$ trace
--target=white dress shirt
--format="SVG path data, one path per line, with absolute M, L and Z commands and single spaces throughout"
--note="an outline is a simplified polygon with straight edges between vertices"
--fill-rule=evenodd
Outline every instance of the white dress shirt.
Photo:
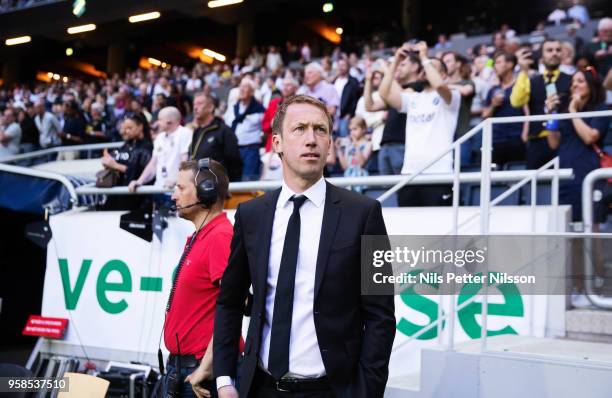
M 320 377 L 326 373 L 321 356 L 315 329 L 313 313 L 314 293 L 316 264 L 323 217 L 326 189 L 326 181 L 322 178 L 302 194 L 308 198 L 300 209 L 300 237 L 295 282 L 289 353 L 289 377 Z M 265 320 L 263 325 L 260 355 L 261 364 L 264 369 L 268 369 L 268 362 L 276 288 L 287 226 L 293 210 L 293 202 L 289 199 L 296 194 L 283 182 L 282 188 L 277 203 L 270 245 L 266 295 Z
M 316 265 L 323 218 L 326 190 L 326 179 L 322 178 L 302 194 L 308 198 L 300 209 L 300 237 L 295 282 L 289 354 L 289 376 L 299 378 L 315 378 L 325 375 L 325 369 L 321 355 L 314 323 L 313 311 Z M 267 371 L 269 354 L 275 295 L 282 253 L 288 223 L 293 210 L 293 202 L 289 200 L 295 193 L 284 182 L 277 202 L 270 245 L 266 295 L 265 320 L 263 325 L 261 339 L 260 364 Z M 235 382 L 228 376 L 221 376 L 216 379 L 217 389 Z

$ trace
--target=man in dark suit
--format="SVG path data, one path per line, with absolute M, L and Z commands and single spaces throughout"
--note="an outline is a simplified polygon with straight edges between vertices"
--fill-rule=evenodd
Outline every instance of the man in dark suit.
M 308 96 L 298 95 L 283 102 L 277 111 L 273 124 L 273 146 L 283 160 L 283 188 L 240 205 L 237 209 L 229 264 L 222 280 L 215 321 L 213 373 L 216 378 L 219 397 L 239 397 L 234 385 L 244 304 L 250 285 L 253 290 L 253 304 L 239 383 L 240 397 L 311 397 L 382 398 L 388 376 L 388 365 L 395 333 L 394 301 L 392 295 L 361 295 L 361 235 L 387 235 L 380 203 L 369 198 L 331 185 L 323 179 L 323 170 L 331 142 L 332 120 L 323 103 Z

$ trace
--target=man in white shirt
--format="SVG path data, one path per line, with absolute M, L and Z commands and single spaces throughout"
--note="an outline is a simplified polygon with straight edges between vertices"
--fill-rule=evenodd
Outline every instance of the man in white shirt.
M 261 145 L 262 133 L 262 122 L 265 109 L 254 97 L 256 87 L 255 82 L 251 79 L 246 77 L 242 79 L 239 88 L 239 99 L 233 106 L 229 106 L 225 114 L 225 121 L 227 125 L 231 127 L 237 137 L 240 153 L 243 163 L 243 173 L 242 177 L 243 181 L 258 180 L 260 175 L 260 168 L 261 164 L 260 160 L 259 149 Z
M 131 181 L 128 187 L 131 192 L 135 192 L 139 186 L 143 185 L 151 181 L 155 178 L 155 182 L 154 186 L 162 188 L 172 189 L 176 183 L 179 169 L 180 163 L 187 160 L 192 137 L 192 130 L 180 125 L 181 119 L 181 113 L 176 107 L 167 107 L 161 109 L 158 116 L 159 127 L 162 133 L 158 134 L 154 142 L 154 147 L 153 154 L 149 162 L 138 179 Z
M 16 155 L 19 153 L 19 146 L 21 139 L 22 133 L 20 125 L 17 122 L 16 111 L 12 108 L 8 108 L 4 111 L 2 123 L 0 125 L 0 158 Z
M 427 55 L 427 43 L 421 42 L 415 45 L 406 44 L 396 51 L 395 57 L 383 79 L 379 92 L 384 101 L 401 112 L 407 114 L 405 154 L 402 174 L 416 173 L 443 150 L 452 144 L 460 106 L 461 97 L 458 91 L 450 89 L 445 82 L 446 70 L 443 62 L 437 58 L 429 59 Z M 452 198 L 451 185 L 434 185 L 432 186 L 406 186 L 398 194 L 398 205 L 403 206 L 433 206 L 450 205 Z M 403 91 L 393 78 L 398 65 L 412 50 L 418 52 L 426 80 L 426 85 L 422 92 Z M 452 173 L 453 167 L 452 150 L 427 169 L 424 173 Z
M 35 107 L 36 115 L 34 120 L 39 132 L 39 141 L 41 148 L 45 149 L 51 147 L 61 145 L 61 141 L 58 134 L 62 129 L 60 122 L 51 112 L 46 111 L 45 106 L 45 100 L 43 98 L 37 102 Z
M 214 339 L 213 370 L 220 398 L 237 398 L 239 393 L 234 386 L 245 298 L 252 284 L 253 303 L 241 370 L 240 397 L 269 398 L 354 398 L 359 397 L 382 398 L 388 375 L 388 365 L 395 333 L 394 299 L 387 289 L 378 296 L 362 292 L 360 263 L 362 235 L 387 235 L 380 203 L 366 196 L 333 186 L 324 180 L 323 171 L 330 146 L 333 122 L 323 102 L 304 95 L 289 98 L 280 105 L 273 123 L 273 143 L 275 152 L 283 155 L 283 187 L 239 205 L 236 214 L 229 261 L 221 283 L 221 290 L 217 302 Z
M 590 18 L 587 8 L 583 5 L 581 0 L 572 0 L 573 6 L 568 9 L 567 14 L 568 17 L 579 22 L 583 25 L 585 25 L 589 22 Z

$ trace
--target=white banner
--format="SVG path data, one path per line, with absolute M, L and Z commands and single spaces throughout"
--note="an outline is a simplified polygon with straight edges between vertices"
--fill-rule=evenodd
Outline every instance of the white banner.
M 171 287 L 171 277 L 178 262 L 188 235 L 194 230 L 191 224 L 175 218 L 170 219 L 161 243 L 155 237 L 151 244 L 119 228 L 120 212 L 81 212 L 75 211 L 51 217 L 53 238 L 48 247 L 47 268 L 44 287 L 42 316 L 69 318 L 69 327 L 64 340 L 65 344 L 131 352 L 134 360 L 139 361 L 156 353 L 162 327 L 164 310 Z M 408 335 L 414 334 L 438 317 L 438 297 L 433 290 L 420 295 L 396 296 L 397 335 L 391 362 L 391 377 L 419 370 L 420 349 L 438 344 L 437 329 L 433 328 L 418 338 L 408 341 Z M 543 336 L 546 328 L 547 298 L 543 296 L 500 295 L 492 298 L 488 323 L 489 335 L 508 333 Z M 455 325 L 455 342 L 465 341 L 480 337 L 480 298 L 457 313 Z M 397 209 L 388 212 L 384 209 L 389 234 L 405 234 L 407 214 L 400 226 Z M 443 315 L 451 310 L 451 296 L 442 296 Z M 450 323 L 446 319 L 442 328 L 442 340 L 447 343 Z M 457 296 L 455 306 L 468 297 Z M 228 212 L 229 218 L 233 221 L 233 212 Z

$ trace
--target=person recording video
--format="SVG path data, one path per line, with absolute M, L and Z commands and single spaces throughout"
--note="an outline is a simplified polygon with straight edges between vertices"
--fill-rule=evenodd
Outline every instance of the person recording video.
M 197 161 L 185 161 L 181 163 L 177 177 L 177 182 L 172 196 L 178 216 L 192 222 L 197 229 L 188 240 L 174 275 L 171 293 L 168 300 L 164 325 L 164 342 L 170 353 L 167 363 L 167 372 L 164 379 L 163 397 L 216 397 L 217 393 L 212 377 L 212 355 L 213 329 L 217 297 L 220 289 L 220 281 L 228 262 L 233 228 L 223 209 L 223 204 L 228 192 L 228 177 L 223 166 L 214 160 L 207 158 Z

